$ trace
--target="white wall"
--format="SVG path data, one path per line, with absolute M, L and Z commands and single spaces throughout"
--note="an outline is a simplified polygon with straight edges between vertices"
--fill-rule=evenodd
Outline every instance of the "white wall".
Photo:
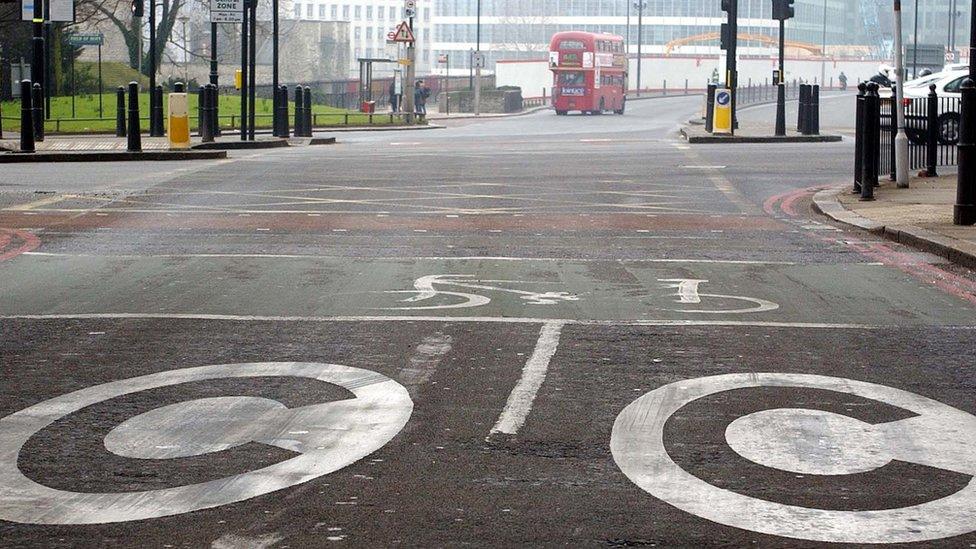
M 642 58 L 641 89 L 662 89 L 667 84 L 668 89 L 683 90 L 687 78 L 689 89 L 703 89 L 716 68 L 721 79 L 724 71 L 724 60 L 714 56 L 657 56 Z M 522 87 L 524 97 L 541 96 L 543 87 L 548 91 L 553 83 L 547 60 L 532 61 L 500 61 L 496 63 L 497 82 L 499 86 L 509 85 Z M 854 86 L 860 80 L 866 80 L 877 73 L 880 61 L 827 61 L 826 66 L 826 81 L 829 86 L 832 77 L 836 87 L 838 74 L 843 71 L 847 75 L 849 85 Z M 755 84 L 762 84 L 772 79 L 772 71 L 777 68 L 778 62 L 771 58 L 751 58 L 739 60 L 739 77 L 741 86 L 746 86 L 751 78 Z M 806 59 L 786 59 L 785 63 L 787 80 L 800 79 L 811 82 L 815 79 L 819 82 L 821 73 L 821 61 Z M 637 89 L 637 59 L 630 59 L 630 89 Z

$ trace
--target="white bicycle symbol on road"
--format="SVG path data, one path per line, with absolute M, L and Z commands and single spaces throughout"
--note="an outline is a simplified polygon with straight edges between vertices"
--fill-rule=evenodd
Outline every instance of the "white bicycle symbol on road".
M 457 309 L 480 307 L 491 303 L 492 298 L 482 293 L 499 293 L 516 295 L 527 305 L 551 305 L 582 301 L 581 295 L 563 291 L 546 291 L 512 288 L 513 285 L 532 286 L 558 283 L 550 281 L 496 280 L 477 279 L 474 275 L 458 274 L 435 274 L 421 277 L 414 280 L 413 289 L 405 290 L 390 290 L 382 292 L 388 294 L 414 294 L 400 302 L 407 305 L 380 308 L 384 310 L 411 311 Z M 685 308 L 663 309 L 668 311 L 697 314 L 736 314 L 768 312 L 779 308 L 779 304 L 763 299 L 750 297 L 700 292 L 701 286 L 710 282 L 706 279 L 658 279 L 665 289 L 678 290 L 670 296 L 677 297 L 676 303 L 686 305 L 700 305 L 704 300 L 745 302 L 748 307 L 703 309 Z M 460 301 L 449 303 L 430 304 L 433 299 L 444 297 Z M 480 292 L 462 291 L 475 290 Z

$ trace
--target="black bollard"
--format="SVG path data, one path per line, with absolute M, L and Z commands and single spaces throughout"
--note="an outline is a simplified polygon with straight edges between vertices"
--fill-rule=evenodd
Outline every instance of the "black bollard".
M 280 94 L 281 100 L 280 104 L 281 112 L 281 137 L 289 138 L 291 132 L 289 120 L 289 106 L 287 86 L 282 85 L 280 88 Z
M 221 137 L 222 131 L 219 121 L 220 106 L 219 103 L 219 87 L 215 84 L 207 84 L 210 89 L 213 111 L 211 122 L 212 124 L 212 132 L 214 137 Z
M 128 90 L 128 98 L 129 102 L 128 109 L 128 131 L 127 150 L 131 152 L 141 152 L 141 125 L 139 103 L 139 85 L 135 82 L 130 82 Z
M 865 135 L 864 134 L 864 99 L 866 88 L 865 83 L 860 83 L 857 88 L 858 92 L 856 98 L 855 131 L 854 181 L 853 194 L 860 194 L 861 190 L 860 184 L 862 176 L 862 168 L 864 156 Z
M 717 85 L 713 83 L 709 83 L 707 86 L 706 99 L 706 107 L 705 130 L 708 133 L 712 133 L 714 126 L 714 103 Z
M 208 99 L 206 86 L 199 86 L 197 97 L 198 105 L 198 118 L 197 122 L 199 135 L 203 138 L 205 134 L 204 126 L 209 126 L 209 119 L 205 107 L 206 103 Z
M 20 84 L 21 96 L 21 133 L 20 148 L 21 152 L 35 152 L 34 126 L 33 121 L 34 112 L 33 103 L 33 87 L 30 80 L 22 80 Z
M 214 142 L 213 121 L 213 112 L 214 106 L 213 102 L 212 85 L 208 84 L 200 87 L 200 120 L 199 125 L 201 141 L 207 143 Z
M 799 90 L 799 103 L 798 114 L 797 131 L 804 135 L 809 135 L 809 115 L 811 96 L 812 96 L 811 87 L 809 84 L 801 84 Z
M 305 120 L 303 127 L 306 137 L 313 137 L 313 120 L 312 105 L 311 88 L 307 86 L 304 89 L 304 106 L 303 111 L 305 116 Z
M 126 124 L 126 108 L 125 87 L 119 86 L 116 91 L 117 99 L 116 122 L 116 137 L 126 137 L 127 133 Z
M 34 142 L 43 142 L 45 138 L 44 115 L 44 102 L 43 91 L 39 83 L 34 83 L 32 89 L 33 122 L 34 132 Z
M 300 137 L 304 136 L 303 124 L 304 120 L 304 113 L 303 115 L 304 103 L 303 96 L 304 94 L 302 86 L 296 86 L 294 95 L 295 109 L 294 117 L 295 135 L 296 137 Z
M 152 103 L 150 115 L 150 137 L 162 137 L 165 133 L 165 129 L 163 119 L 163 93 L 162 86 L 158 85 L 153 89 L 150 92 L 154 98 Z
M 874 187 L 878 185 L 880 142 L 880 99 L 877 92 L 878 88 L 877 84 L 869 83 L 863 100 L 864 116 L 864 142 L 863 149 L 864 157 L 862 163 L 861 192 L 860 201 L 874 201 Z
M 939 105 L 938 96 L 936 92 L 936 85 L 933 84 L 928 87 L 930 91 L 927 100 L 927 129 L 926 154 L 926 176 L 931 177 L 937 177 L 938 150 L 940 130 L 939 125 Z
M 961 87 L 961 94 L 960 133 L 958 145 L 958 165 L 957 196 L 954 208 L 954 225 L 967 226 L 976 224 L 976 84 L 972 79 L 966 78 Z
M 820 131 L 819 130 L 820 123 L 819 118 L 820 104 L 819 106 L 820 86 L 818 85 L 811 86 L 811 95 L 808 113 L 809 120 L 808 123 L 808 129 L 811 135 L 819 135 Z

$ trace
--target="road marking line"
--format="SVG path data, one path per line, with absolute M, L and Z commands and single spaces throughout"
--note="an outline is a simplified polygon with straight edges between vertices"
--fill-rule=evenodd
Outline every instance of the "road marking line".
M 32 210 L 39 207 L 48 206 L 74 197 L 71 195 L 59 195 L 45 198 L 21 205 L 4 208 L 5 211 L 16 211 L 23 212 Z
M 485 256 L 406 256 L 365 258 L 360 257 L 289 254 L 166 254 L 140 255 L 120 254 L 116 255 L 72 254 L 49 252 L 24 252 L 23 256 L 73 258 L 154 259 L 270 259 L 327 260 L 368 259 L 374 261 L 416 261 L 420 260 L 437 261 L 491 261 L 514 262 L 553 262 L 637 264 L 642 263 L 678 264 L 682 263 L 695 264 L 762 265 L 775 265 L 790 266 L 801 265 L 795 262 L 748 260 L 691 259 L 605 259 L 554 257 L 531 258 L 527 257 Z M 852 264 L 873 266 L 882 265 L 877 262 Z M 803 265 L 823 265 L 818 262 Z M 44 233 L 48 234 L 62 234 L 60 233 Z
M 452 348 L 453 339 L 450 335 L 439 333 L 423 338 L 421 344 L 417 346 L 409 359 L 409 365 L 399 369 L 397 379 L 405 386 L 412 397 L 416 398 L 420 388 L 429 382 L 436 372 L 441 360 Z
M 546 322 L 542 328 L 534 352 L 524 366 L 521 377 L 511 393 L 504 409 L 496 424 L 491 430 L 491 434 L 501 433 L 514 436 L 524 424 L 532 407 L 537 394 L 545 379 L 549 364 L 558 348 L 561 331 L 563 326 L 563 322 Z
M 517 317 L 423 316 L 400 315 L 378 316 L 271 316 L 212 314 L 129 313 L 65 313 L 61 314 L 29 314 L 0 316 L 0 320 L 200 320 L 243 322 L 308 322 L 313 323 L 336 322 L 428 322 L 461 323 L 536 324 L 557 323 L 563 325 L 602 326 L 681 327 L 748 327 L 771 328 L 887 330 L 906 326 L 900 325 L 796 322 L 708 320 L 633 319 L 627 320 L 572 319 Z M 937 328 L 959 330 L 976 330 L 976 325 L 933 325 Z

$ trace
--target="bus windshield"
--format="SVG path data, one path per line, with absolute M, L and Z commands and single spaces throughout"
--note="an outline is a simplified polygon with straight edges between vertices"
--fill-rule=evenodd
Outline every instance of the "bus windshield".
M 564 72 L 560 73 L 559 80 L 560 85 L 567 86 L 583 86 L 585 83 L 584 73 L 580 71 L 574 71 L 570 72 Z

